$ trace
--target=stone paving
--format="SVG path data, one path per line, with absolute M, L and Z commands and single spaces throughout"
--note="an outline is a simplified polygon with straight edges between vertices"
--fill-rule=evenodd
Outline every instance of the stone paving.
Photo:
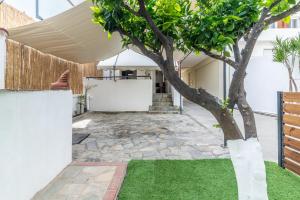
M 89 113 L 76 119 L 73 124 L 73 133 L 87 133 L 91 134 L 88 138 L 81 143 L 73 146 L 73 159 L 78 161 L 87 162 L 97 162 L 128 161 L 132 159 L 194 159 L 217 158 L 229 157 L 228 149 L 222 147 L 223 139 L 221 132 L 217 131 L 211 131 L 188 115 L 170 114 L 127 113 L 110 114 L 98 113 Z
M 49 184 L 42 190 L 35 195 L 31 200 L 114 200 L 116 197 L 121 185 L 121 183 L 125 175 L 126 167 L 127 165 L 123 163 L 97 163 L 74 163 L 70 165 L 59 175 Z

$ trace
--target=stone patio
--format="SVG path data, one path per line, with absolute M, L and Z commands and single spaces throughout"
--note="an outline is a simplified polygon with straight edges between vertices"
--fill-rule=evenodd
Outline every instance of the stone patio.
M 223 137 L 220 131 L 211 131 L 188 115 L 160 114 L 136 113 L 120 113 L 116 114 L 92 113 L 88 113 L 75 120 L 73 124 L 73 133 L 87 133 L 91 134 L 88 138 L 81 143 L 73 146 L 73 158 L 75 161 L 90 162 L 101 162 L 128 161 L 132 159 L 193 159 L 220 158 L 229 157 L 228 150 L 222 147 L 223 141 Z

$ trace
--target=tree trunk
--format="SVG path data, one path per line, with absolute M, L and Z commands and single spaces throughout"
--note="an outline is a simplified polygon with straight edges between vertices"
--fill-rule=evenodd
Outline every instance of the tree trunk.
M 240 114 L 242 115 L 245 133 L 245 138 L 246 140 L 250 138 L 257 138 L 257 132 L 255 119 L 253 110 L 252 109 L 248 103 L 247 99 L 246 98 L 246 92 L 244 88 L 244 80 L 240 87 L 237 104 L 239 109 Z
M 267 186 L 266 177 L 265 166 L 261 147 L 257 139 L 258 138 L 251 138 L 245 141 L 243 140 L 232 140 L 228 141 L 228 146 L 230 153 L 236 176 L 238 188 L 238 200 L 268 200 Z
M 294 78 L 292 77 L 291 76 L 292 80 L 291 78 L 295 91 L 296 92 L 298 92 L 298 89 L 297 84 Z
M 288 67 L 289 81 L 289 92 L 293 92 L 293 82 L 292 71 L 290 67 Z

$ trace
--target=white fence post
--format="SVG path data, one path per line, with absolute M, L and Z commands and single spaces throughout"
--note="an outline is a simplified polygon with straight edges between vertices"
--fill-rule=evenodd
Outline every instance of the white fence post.
M 8 33 L 6 29 L 0 28 L 0 90 L 3 89 L 5 89 L 5 80 L 6 62 L 6 39 L 8 35 Z

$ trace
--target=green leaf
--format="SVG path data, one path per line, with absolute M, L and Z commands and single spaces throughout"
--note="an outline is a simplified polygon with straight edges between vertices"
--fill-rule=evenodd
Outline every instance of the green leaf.
M 230 57 L 231 55 L 232 54 L 228 51 L 224 51 L 224 56 L 226 57 Z
M 181 8 L 179 4 L 177 2 L 175 5 L 175 10 L 179 12 L 181 12 Z
M 111 32 L 108 32 L 107 35 L 108 40 L 109 40 L 113 37 L 112 36 Z
M 101 11 L 101 9 L 97 6 L 91 6 L 90 8 L 94 13 L 99 14 Z
M 283 21 L 284 23 L 289 24 L 291 20 L 291 17 L 289 16 L 283 19 Z

